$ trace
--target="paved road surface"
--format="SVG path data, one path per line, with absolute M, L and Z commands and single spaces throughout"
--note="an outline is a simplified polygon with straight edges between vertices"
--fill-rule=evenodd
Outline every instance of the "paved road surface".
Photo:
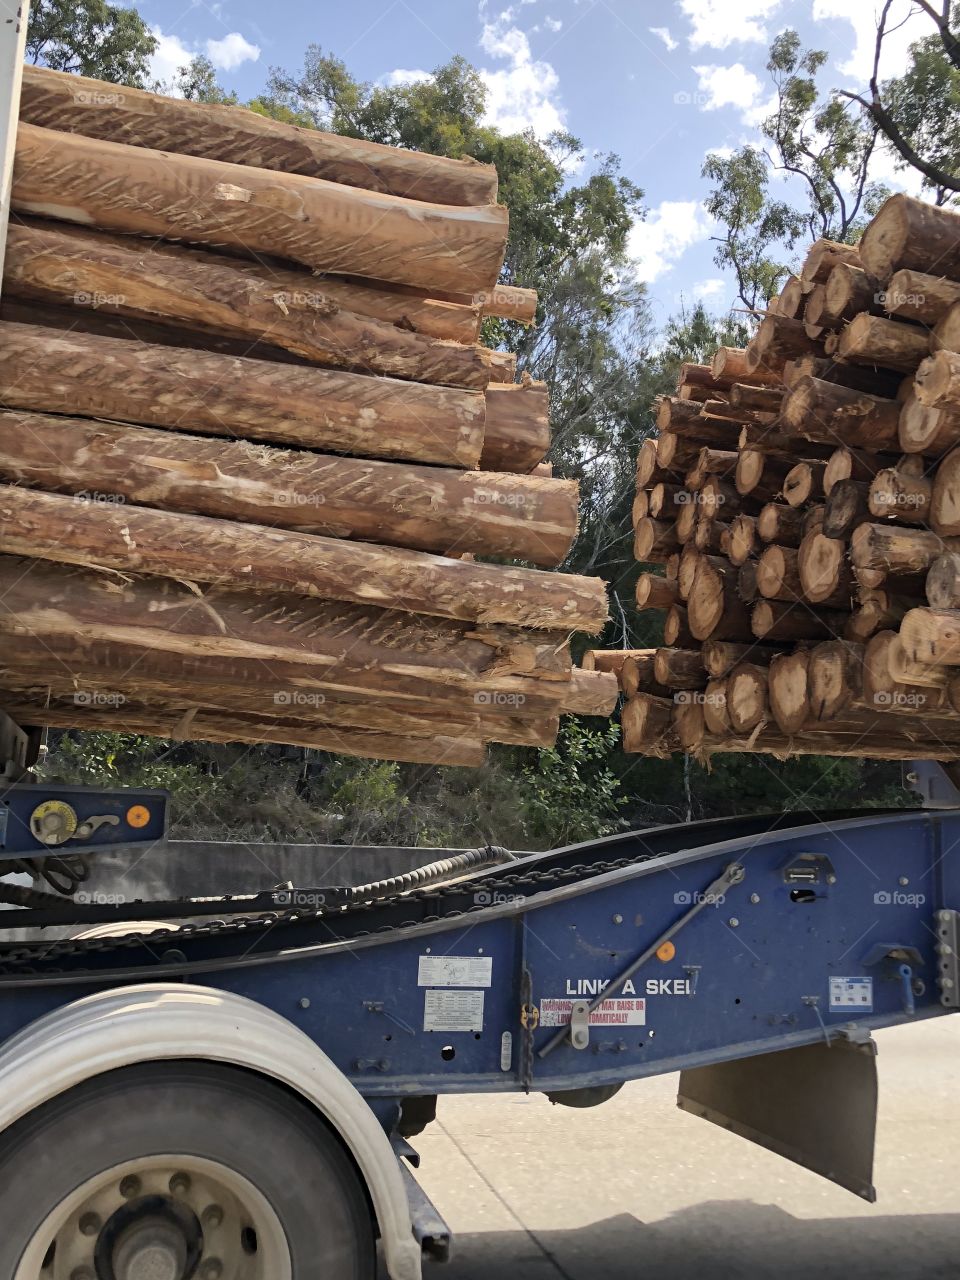
M 880 1200 L 872 1206 L 805 1171 L 675 1107 L 676 1076 L 633 1083 L 606 1105 L 582 1111 L 552 1106 L 543 1096 L 441 1098 L 439 1122 L 413 1141 L 424 1157 L 418 1178 L 456 1233 L 455 1254 L 450 1264 L 426 1268 L 427 1280 L 755 1280 L 960 1280 L 960 1017 L 955 1016 L 879 1033 L 880 1113 L 875 1180 Z

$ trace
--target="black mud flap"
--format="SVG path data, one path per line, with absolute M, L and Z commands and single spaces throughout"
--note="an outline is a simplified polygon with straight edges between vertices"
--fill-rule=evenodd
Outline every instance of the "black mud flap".
M 878 1092 L 875 1044 L 835 1040 L 829 1047 L 826 1042 L 682 1071 L 678 1093 L 678 1107 L 736 1133 L 832 1181 L 872 1203 L 877 1197 L 872 1181 Z

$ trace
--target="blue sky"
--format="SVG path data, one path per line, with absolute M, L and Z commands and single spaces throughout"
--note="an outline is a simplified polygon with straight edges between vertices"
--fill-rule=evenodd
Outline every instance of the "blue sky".
M 699 175 L 705 153 L 754 141 L 772 91 L 764 64 L 770 39 L 788 25 L 798 29 L 805 43 L 828 51 L 822 85 L 864 89 L 872 65 L 876 7 L 873 0 L 513 0 L 349 0 L 337 4 L 274 0 L 268 5 L 248 0 L 141 0 L 136 6 L 162 40 L 153 71 L 166 80 L 192 53 L 205 52 L 214 60 L 222 83 L 247 98 L 262 89 L 270 65 L 297 68 L 310 41 L 343 59 L 356 76 L 373 82 L 425 74 L 458 52 L 480 68 L 489 87 L 491 120 L 508 130 L 531 126 L 541 135 L 562 126 L 581 138 L 589 153 L 617 152 L 626 173 L 644 189 L 648 212 L 630 236 L 638 276 L 648 282 L 655 318 L 660 322 L 701 297 L 718 313 L 733 304 L 735 289 L 713 262 L 712 226 L 701 204 L 708 188 Z M 883 70 L 889 74 L 901 69 L 908 43 L 931 30 L 907 0 L 895 0 L 893 20 L 908 19 L 891 39 Z M 916 183 L 881 156 L 874 176 L 914 192 Z

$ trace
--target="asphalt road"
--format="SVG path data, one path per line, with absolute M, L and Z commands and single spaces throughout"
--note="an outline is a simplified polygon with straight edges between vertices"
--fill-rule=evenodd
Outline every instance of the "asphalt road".
M 542 1095 L 441 1098 L 438 1122 L 413 1141 L 424 1159 L 417 1177 L 456 1234 L 452 1262 L 425 1269 L 436 1280 L 661 1280 L 942 1280 L 960 1278 L 960 1018 L 952 1016 L 879 1033 L 880 1110 L 875 1177 L 879 1202 L 873 1206 L 806 1171 L 675 1107 L 676 1076 L 633 1083 L 600 1108 L 577 1110 L 552 1106 Z

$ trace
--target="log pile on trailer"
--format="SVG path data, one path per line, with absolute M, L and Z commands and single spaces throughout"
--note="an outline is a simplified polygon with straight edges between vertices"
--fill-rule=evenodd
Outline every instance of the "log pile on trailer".
M 568 641 L 576 630 L 597 633 L 608 616 L 600 580 L 549 572 L 564 561 L 577 531 L 578 486 L 551 475 L 548 388 L 517 375 L 514 355 L 482 345 L 479 326 L 488 314 L 532 323 L 536 294 L 498 283 L 508 230 L 492 166 L 404 151 L 278 123 L 243 109 L 182 101 L 34 67 L 25 69 L 0 317 L 0 698 L 23 724 L 122 730 L 219 741 L 282 742 L 371 757 L 467 765 L 481 763 L 486 742 L 552 745 L 562 712 L 610 713 L 618 693 L 613 675 L 574 669 Z
M 635 558 L 646 566 L 637 585 L 637 605 L 665 611 L 662 648 L 617 654 L 597 652 L 584 665 L 616 673 L 626 700 L 623 712 L 624 748 L 646 754 L 735 752 L 808 753 L 883 759 L 960 759 L 960 215 L 899 194 L 886 202 L 855 246 L 819 240 L 768 308 L 746 349 L 717 349 L 710 365 L 682 365 L 677 393 L 658 404 L 658 438 L 644 441 L 638 459 L 635 513 Z

